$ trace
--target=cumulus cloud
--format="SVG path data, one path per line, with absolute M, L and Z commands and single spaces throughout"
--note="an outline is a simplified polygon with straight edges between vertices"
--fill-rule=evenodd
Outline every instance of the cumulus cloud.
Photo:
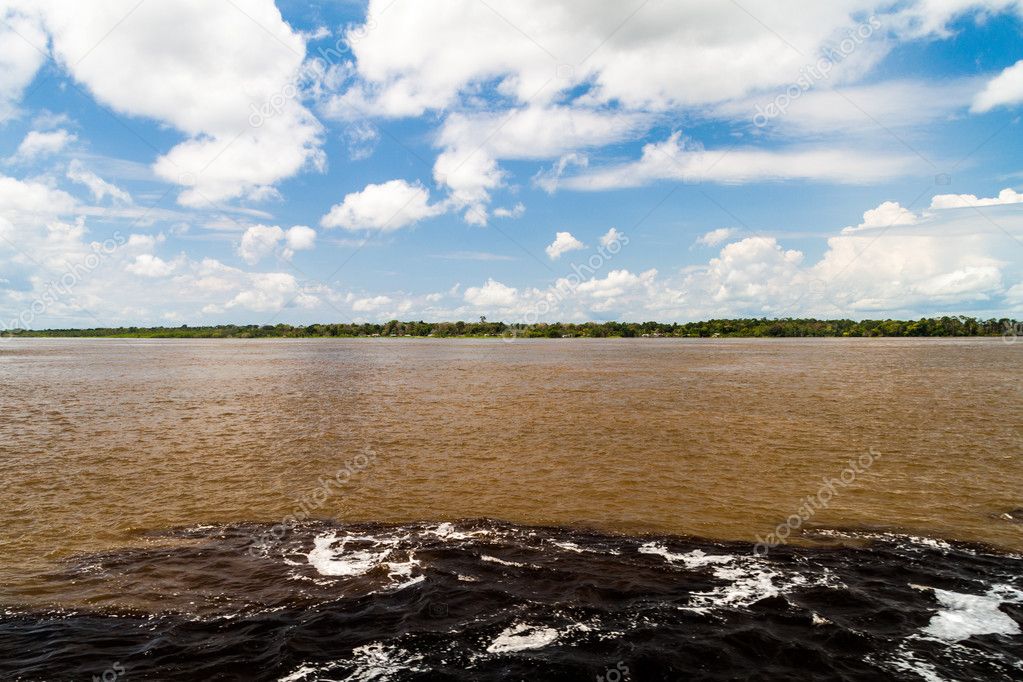
M 551 260 L 555 260 L 561 257 L 564 253 L 585 248 L 585 245 L 569 232 L 566 231 L 562 232 L 557 232 L 555 240 L 544 249 Z
M 918 222 L 919 217 L 911 211 L 901 206 L 898 202 L 886 201 L 875 208 L 864 211 L 863 220 L 858 226 L 850 226 L 843 229 L 843 234 L 848 234 L 872 228 L 887 228 L 900 225 L 911 225 Z
M 969 194 L 955 194 L 935 195 L 932 199 L 930 208 L 935 209 L 960 208 L 1014 204 L 1023 202 L 1023 194 L 1008 187 L 999 192 L 998 196 L 987 198 L 979 198 L 975 195 Z
M 126 266 L 126 270 L 131 273 L 144 277 L 153 278 L 165 277 L 171 274 L 175 269 L 175 264 L 167 262 L 156 256 L 151 254 L 139 254 L 133 262 Z
M 988 82 L 984 88 L 974 99 L 971 110 L 976 113 L 983 113 L 1000 106 L 1010 106 L 1023 102 L 1023 59 L 1004 70 L 997 76 Z
M 184 187 L 178 201 L 191 207 L 241 197 L 256 199 L 273 195 L 273 185 L 303 169 L 322 166 L 322 127 L 296 96 L 293 83 L 305 56 L 305 38 L 286 23 L 272 0 L 247 1 L 243 15 L 232 3 L 210 3 L 194 0 L 171 3 L 137 3 L 121 0 L 72 5 L 54 0 L 44 0 L 32 4 L 51 38 L 54 58 L 100 102 L 120 113 L 150 118 L 176 128 L 189 137 L 157 159 L 153 169 L 160 178 Z
M 539 106 L 533 105 L 497 113 L 451 114 L 445 120 L 437 136 L 436 145 L 443 148 L 434 165 L 434 176 L 438 183 L 449 188 L 452 202 L 458 207 L 468 207 L 465 217 L 468 223 L 486 224 L 486 206 L 493 191 L 504 184 L 506 174 L 497 162 L 506 159 L 543 159 L 566 155 L 564 164 L 572 163 L 579 155 L 568 150 L 603 146 L 632 136 L 647 126 L 651 118 L 642 114 L 588 110 L 563 106 Z M 558 179 L 544 178 L 535 181 L 547 188 Z
M 384 183 L 367 185 L 363 190 L 346 195 L 341 203 L 333 205 L 328 213 L 321 218 L 320 225 L 327 228 L 341 228 L 352 231 L 371 230 L 390 232 L 440 214 L 446 210 L 442 204 L 430 204 L 429 191 L 419 183 L 412 184 L 399 179 Z
M 275 312 L 288 306 L 311 310 L 333 293 L 322 286 L 302 285 L 288 273 L 250 273 L 207 257 L 196 261 L 183 254 L 169 260 L 152 253 L 167 239 L 161 234 L 123 234 L 119 232 L 92 235 L 84 216 L 74 214 L 84 210 L 69 194 L 41 183 L 0 176 L 0 255 L 6 276 L 22 283 L 16 287 L 0 285 L 0 322 L 38 327 L 161 323 L 168 319 L 194 319 L 197 311 L 210 315 Z M 292 232 L 291 246 L 306 246 L 312 243 L 303 229 Z M 40 299 L 48 302 L 44 310 L 25 315 Z M 55 292 L 52 283 L 58 279 L 67 286 Z M 281 245 L 287 245 L 290 231 L 285 231 Z
M 722 243 L 738 232 L 737 228 L 718 228 L 707 232 L 700 236 L 695 241 L 696 244 L 713 247 Z
M 52 131 L 42 131 L 34 130 L 27 133 L 18 147 L 12 160 L 19 162 L 33 161 L 39 158 L 59 153 L 72 142 L 77 140 L 77 136 L 63 129 Z
M 780 0 L 751 0 L 743 5 L 749 13 L 732 4 L 666 3 L 647 5 L 637 10 L 606 0 L 594 3 L 497 2 L 494 10 L 471 0 L 423 1 L 399 14 L 384 12 L 388 0 L 371 0 L 367 12 L 373 28 L 353 27 L 351 33 L 359 81 L 331 103 L 338 112 L 373 113 L 389 117 L 418 116 L 426 111 L 451 109 L 478 84 L 497 80 L 499 93 L 518 102 L 547 103 L 583 84 L 592 85 L 580 98 L 591 104 L 618 102 L 632 110 L 668 110 L 740 97 L 756 90 L 785 88 L 807 63 L 806 55 L 820 54 L 876 10 L 884 32 L 878 31 L 857 48 L 852 58 L 839 63 L 832 75 L 836 81 L 847 71 L 857 76 L 886 54 L 891 44 L 883 38 L 913 39 L 942 33 L 953 17 L 984 7 L 1001 12 L 1015 5 L 1006 1 L 917 2 L 892 6 L 882 11 L 869 0 L 854 0 L 840 5 L 805 3 L 796 11 Z M 770 17 L 772 31 L 766 31 L 754 17 Z M 575 67 L 556 70 L 558 63 Z
M 245 230 L 238 248 L 238 253 L 241 258 L 250 265 L 254 265 L 277 250 L 282 240 L 286 247 L 278 253 L 285 259 L 290 259 L 295 251 L 314 249 L 316 239 L 316 231 L 306 226 L 297 225 L 285 230 L 278 226 L 252 225 Z
M 623 241 L 624 235 L 612 226 L 605 234 L 600 237 L 599 241 L 602 246 L 607 247 L 614 243 L 618 243 Z
M 284 238 L 284 231 L 278 226 L 255 225 L 246 229 L 238 248 L 238 254 L 243 260 L 252 266 L 274 251 L 279 241 Z
M 315 246 L 317 235 L 316 231 L 310 227 L 302 225 L 297 225 L 288 229 L 285 234 L 285 237 L 288 248 L 294 251 L 303 250 L 312 250 Z
M 226 305 L 226 309 L 239 308 L 260 312 L 278 311 L 290 306 L 311 308 L 318 302 L 318 298 L 303 291 L 294 276 L 289 273 L 256 273 L 247 275 L 248 286 L 233 297 Z
M 6 2 L 0 8 L 0 115 L 5 119 L 15 115 L 18 103 L 25 88 L 31 81 L 47 56 L 36 47 L 46 45 L 46 36 L 40 18 L 34 8 L 27 3 Z
M 128 192 L 115 185 L 104 180 L 94 173 L 86 169 L 78 159 L 73 159 L 68 166 L 67 177 L 73 181 L 84 185 L 88 188 L 96 201 L 100 201 L 109 196 L 116 201 L 127 204 L 132 204 L 132 197 Z
M 355 299 L 352 303 L 352 310 L 358 312 L 372 312 L 389 305 L 394 301 L 386 295 L 378 295 L 378 296 Z
M 923 0 L 880 7 L 868 0 L 850 0 L 839 5 L 804 3 L 797 12 L 778 0 L 752 0 L 746 4 L 652 3 L 631 11 L 607 0 L 595 3 L 498 2 L 481 6 L 473 0 L 423 1 L 398 13 L 386 12 L 388 0 L 371 0 L 367 9 L 367 24 L 349 29 L 354 59 L 341 91 L 324 97 L 324 115 L 347 121 L 421 116 L 434 111 L 444 117 L 434 143 L 440 150 L 434 165 L 433 179 L 450 193 L 447 199 L 470 224 L 487 225 L 491 196 L 510 179 L 500 162 L 507 159 L 557 160 L 532 178 L 535 185 L 552 194 L 570 169 L 576 172 L 567 185 L 572 189 L 632 188 L 660 180 L 695 180 L 730 183 L 796 179 L 865 184 L 911 172 L 914 156 L 885 148 L 865 149 L 837 141 L 851 130 L 876 129 L 878 117 L 891 129 L 943 119 L 967 106 L 975 85 L 967 79 L 936 85 L 905 80 L 856 85 L 899 41 L 948 37 L 950 23 L 963 15 L 1004 12 L 1019 8 L 1013 0 L 929 2 Z M 848 55 L 832 64 L 827 79 L 800 99 L 787 121 L 795 129 L 833 136 L 812 146 L 706 151 L 694 143 L 682 150 L 677 137 L 648 147 L 640 161 L 581 170 L 600 149 L 645 135 L 664 116 L 682 113 L 733 121 L 750 121 L 757 102 L 783 93 L 814 59 L 866 25 L 870 28 Z M 758 17 L 771 17 L 772 31 L 765 31 Z
M 464 293 L 464 300 L 474 306 L 486 308 L 506 308 L 516 305 L 519 290 L 489 278 L 482 287 L 468 287 Z

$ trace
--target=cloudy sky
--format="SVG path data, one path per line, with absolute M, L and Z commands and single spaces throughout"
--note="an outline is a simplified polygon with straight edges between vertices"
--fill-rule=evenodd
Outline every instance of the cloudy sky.
M 1023 2 L 1016 0 L 829 0 L 390 0 L 315 2 L 256 0 L 0 0 L 0 325 L 27 327 L 446 319 L 687 320 L 726 316 L 904 317 L 947 313 L 998 316 L 1023 313 Z

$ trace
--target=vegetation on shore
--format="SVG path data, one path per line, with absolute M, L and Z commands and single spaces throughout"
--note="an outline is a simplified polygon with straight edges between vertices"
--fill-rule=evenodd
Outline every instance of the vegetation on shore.
M 485 317 L 473 322 L 403 322 L 395 320 L 384 323 L 336 323 L 303 325 L 236 325 L 161 327 L 129 327 L 77 329 L 19 330 L 4 332 L 4 336 L 29 337 L 182 338 L 235 338 L 400 337 L 488 337 L 515 336 L 527 338 L 686 337 L 914 337 L 991 336 L 1023 333 L 1023 324 L 1007 318 L 982 320 L 963 316 L 945 317 L 914 320 L 823 320 L 799 318 L 769 319 L 765 318 L 721 319 L 685 323 L 633 322 L 609 322 L 510 324 L 487 321 Z

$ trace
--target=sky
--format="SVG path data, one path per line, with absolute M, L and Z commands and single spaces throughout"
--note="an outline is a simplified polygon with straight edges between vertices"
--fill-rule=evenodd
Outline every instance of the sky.
M 256 0 L 0 0 L 0 329 L 478 319 L 507 321 L 687 321 L 721 317 L 911 318 L 947 314 L 1018 318 L 1023 311 L 1023 0 L 861 0 L 387 0 L 320 2 Z

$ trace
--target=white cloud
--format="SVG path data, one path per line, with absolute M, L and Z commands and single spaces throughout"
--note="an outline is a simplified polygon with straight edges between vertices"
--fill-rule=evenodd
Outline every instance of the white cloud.
M 364 160 L 372 156 L 380 137 L 378 130 L 368 121 L 358 121 L 346 124 L 344 131 L 344 136 L 348 149 L 349 158 L 354 161 Z
M 109 196 L 116 201 L 128 204 L 132 204 L 132 197 L 128 192 L 104 180 L 84 167 L 78 159 L 73 159 L 68 166 L 67 177 L 73 181 L 85 185 L 89 189 L 96 201 L 101 201 L 104 197 Z
M 287 261 L 293 256 L 295 251 L 314 249 L 316 240 L 316 231 L 307 226 L 297 225 L 285 230 L 278 226 L 252 225 L 245 230 L 238 248 L 238 253 L 241 258 L 250 265 L 254 265 L 277 250 L 279 245 L 283 241 L 285 246 L 278 254 Z
M 499 163 L 505 159 L 559 160 L 533 177 L 534 184 L 552 194 L 569 168 L 586 167 L 588 151 L 640 137 L 656 123 L 681 114 L 750 121 L 756 102 L 771 100 L 790 86 L 827 49 L 832 49 L 868 23 L 869 35 L 833 64 L 826 80 L 803 96 L 785 119 L 794 131 L 834 134 L 876 129 L 879 119 L 890 128 L 918 126 L 965 108 L 976 85 L 967 79 L 940 85 L 903 81 L 856 85 L 899 41 L 949 36 L 948 23 L 964 14 L 1009 11 L 1017 6 L 1012 0 L 923 0 L 879 7 L 870 0 L 842 0 L 838 3 L 802 3 L 797 12 L 781 0 L 751 0 L 740 7 L 732 3 L 649 3 L 631 10 L 611 1 L 544 3 L 539 0 L 480 2 L 473 0 L 424 0 L 397 12 L 387 12 L 389 0 L 370 0 L 366 24 L 348 30 L 355 59 L 338 82 L 343 91 L 324 95 L 323 114 L 344 121 L 362 121 L 376 117 L 419 117 L 433 111 L 445 116 L 434 141 L 440 151 L 434 165 L 433 179 L 450 193 L 447 199 L 469 224 L 486 225 L 493 192 L 507 184 L 510 175 Z M 640 163 L 611 165 L 570 179 L 575 190 L 641 186 L 659 179 L 694 179 L 731 183 L 793 179 L 863 184 L 907 173 L 914 157 L 887 149 L 866 150 L 822 141 L 814 146 L 766 151 L 742 148 L 728 154 L 691 149 L 683 156 L 672 140 L 649 149 L 675 159 L 644 158 Z
M 83 209 L 66 193 L 37 182 L 28 182 L 0 176 L 0 257 L 5 277 L 22 283 L 16 287 L 0 286 L 0 319 L 5 325 L 13 319 L 36 328 L 53 327 L 161 323 L 168 319 L 194 319 L 198 310 L 209 316 L 227 313 L 236 321 L 240 312 L 275 312 L 287 306 L 311 310 L 332 293 L 323 286 L 302 286 L 288 273 L 251 273 L 224 265 L 213 259 L 192 260 L 183 254 L 169 261 L 152 254 L 153 249 L 167 240 L 163 234 L 132 234 L 125 237 L 120 232 L 92 237 L 83 217 L 73 215 Z M 53 281 L 65 281 L 66 287 L 55 291 Z M 37 300 L 46 302 L 45 309 L 39 312 Z M 65 273 L 74 273 L 69 283 Z M 301 230 L 294 235 L 302 240 Z
M 561 178 L 570 167 L 576 167 L 583 168 L 587 167 L 589 162 L 588 158 L 584 155 L 573 152 L 562 155 L 558 160 L 551 168 L 539 171 L 533 178 L 533 184 L 542 189 L 549 194 L 553 194 L 557 189 Z
M 799 267 L 804 257 L 800 251 L 784 249 L 773 237 L 749 237 L 725 246 L 716 257 L 710 260 L 705 271 L 689 276 L 686 281 L 686 288 L 697 294 L 708 297 L 710 302 L 727 310 L 737 308 L 766 313 L 773 310 L 785 310 L 793 298 L 792 291 L 799 283 L 801 279 Z
M 291 306 L 310 308 L 318 303 L 320 299 L 302 290 L 294 276 L 288 273 L 253 273 L 246 275 L 248 287 L 236 294 L 224 307 L 228 309 L 241 308 L 258 312 L 275 312 Z
M 238 250 L 239 256 L 246 262 L 253 265 L 272 253 L 278 244 L 284 237 L 284 231 L 278 226 L 254 225 L 246 229 L 242 237 Z
M 10 177 L 0 175 L 0 216 L 12 221 L 44 217 L 53 217 L 70 213 L 75 209 L 76 201 L 67 193 L 50 187 L 39 182 L 23 181 Z
M 836 85 L 829 79 L 818 81 L 796 98 L 789 97 L 784 90 L 771 89 L 748 97 L 728 100 L 710 106 L 702 113 L 707 118 L 751 123 L 787 138 L 802 138 L 806 136 L 829 136 L 837 140 L 857 136 L 867 139 L 876 138 L 880 125 L 891 131 L 910 131 L 906 133 L 898 133 L 900 138 L 907 139 L 914 129 L 966 113 L 979 84 L 976 76 L 935 82 L 904 79 L 857 85 Z
M 18 147 L 14 156 L 14 161 L 31 161 L 60 152 L 70 143 L 77 140 L 77 136 L 63 129 L 52 131 L 41 131 L 35 130 L 28 132 Z
M 316 231 L 312 228 L 302 225 L 297 225 L 290 228 L 286 231 L 285 236 L 288 248 L 295 251 L 302 250 L 310 250 L 314 248 L 317 236 Z
M 748 0 L 741 8 L 730 3 L 650 3 L 637 9 L 613 1 L 545 3 L 540 0 L 496 1 L 483 5 L 473 0 L 420 1 L 398 13 L 384 11 L 389 0 L 371 0 L 367 12 L 373 27 L 352 29 L 359 82 L 332 102 L 335 113 L 417 116 L 428 110 L 446 110 L 472 96 L 481 83 L 496 82 L 498 92 L 513 101 L 546 104 L 583 83 L 591 86 L 579 98 L 596 105 L 617 102 L 632 110 L 667 110 L 737 98 L 762 89 L 781 89 L 789 85 L 813 57 L 839 42 L 874 10 L 882 27 L 833 70 L 832 80 L 840 80 L 846 71 L 858 76 L 888 52 L 893 38 L 911 39 L 942 34 L 953 17 L 985 6 L 996 12 L 1014 6 L 1015 2 L 919 1 L 880 9 L 870 0 L 843 0 L 837 3 L 801 3 L 797 11 L 781 0 Z M 772 30 L 765 30 L 761 22 L 769 22 Z
M 446 117 L 435 143 L 443 149 L 434 165 L 434 179 L 450 190 L 450 200 L 458 208 L 467 207 L 466 221 L 475 224 L 487 224 L 486 206 L 493 190 L 503 186 L 506 174 L 497 164 L 500 159 L 545 159 L 564 155 L 572 149 L 602 146 L 631 137 L 648 125 L 650 117 L 646 115 L 600 111 L 562 106 L 526 106 L 508 111 L 470 114 L 456 113 Z M 556 178 L 550 179 L 540 177 L 535 181 L 545 187 L 557 182 Z M 565 157 L 564 164 L 571 162 L 579 156 L 574 151 Z
M 581 293 L 600 299 L 614 299 L 653 281 L 657 274 L 656 270 L 652 269 L 638 275 L 632 273 L 627 270 L 620 269 L 610 271 L 604 278 L 594 277 L 578 285 L 577 290 Z
M 18 3 L 6 2 L 0 8 L 0 118 L 5 119 L 16 113 L 16 108 L 24 89 L 31 81 L 46 58 L 45 53 L 46 37 L 37 13 L 28 3 Z
M 189 138 L 158 158 L 153 169 L 162 179 L 185 187 L 178 201 L 192 207 L 239 197 L 255 199 L 273 195 L 273 185 L 307 167 L 318 167 L 323 164 L 321 126 L 289 88 L 305 56 L 305 38 L 285 23 L 272 0 L 255 0 L 245 3 L 244 12 L 231 3 L 210 3 L 199 0 L 183 0 L 173 3 L 141 3 L 119 0 L 70 5 L 58 0 L 44 0 L 35 4 L 50 35 L 55 58 L 96 99 L 119 113 L 150 118 L 171 125 Z
M 848 234 L 872 228 L 886 228 L 895 226 L 916 224 L 919 219 L 917 215 L 902 206 L 897 202 L 886 201 L 881 203 L 878 207 L 866 211 L 863 215 L 863 222 L 858 225 L 844 228 L 842 234 Z
M 789 180 L 814 180 L 845 184 L 862 184 L 895 177 L 911 169 L 916 163 L 905 155 L 866 152 L 830 146 L 776 151 L 751 148 L 731 148 L 711 151 L 683 138 L 678 131 L 663 142 L 644 144 L 641 158 L 635 161 L 598 168 L 561 180 L 561 185 L 571 189 L 593 191 L 643 186 L 662 179 L 683 182 L 711 182 L 737 184 L 758 181 Z
M 482 287 L 470 287 L 465 290 L 464 300 L 474 306 L 488 308 L 507 308 L 515 305 L 518 299 L 518 290 L 489 278 Z
M 975 98 L 971 110 L 978 113 L 986 112 L 999 106 L 1010 106 L 1023 102 L 1023 59 L 1004 70 L 997 76 L 988 82 L 985 87 Z
M 321 226 L 329 228 L 339 227 L 348 230 L 376 230 L 382 232 L 390 232 L 444 212 L 445 208 L 440 204 L 429 205 L 429 191 L 419 183 L 412 184 L 399 179 L 384 183 L 367 185 L 362 191 L 347 194 L 340 204 L 335 204 L 321 220 Z
M 980 198 L 971 194 L 955 194 L 937 195 L 932 198 L 931 209 L 941 209 L 1003 205 L 1019 203 L 1023 202 L 1023 194 L 1008 187 L 999 192 L 998 197 L 986 198 Z
M 392 299 L 385 295 L 377 295 L 379 296 L 356 299 L 352 304 L 352 310 L 358 312 L 371 312 L 392 304 Z
M 722 243 L 738 232 L 737 228 L 718 228 L 707 232 L 697 238 L 695 242 L 697 244 L 713 247 Z
M 494 210 L 493 215 L 499 218 L 510 218 L 515 219 L 521 217 L 525 212 L 525 206 L 522 202 L 516 203 L 511 209 L 500 207 Z
M 569 232 L 566 231 L 562 232 L 557 232 L 555 240 L 544 249 L 550 259 L 555 260 L 565 253 L 570 251 L 583 249 L 586 246 Z
M 175 269 L 175 264 L 166 262 L 158 257 L 151 254 L 141 254 L 137 256 L 133 262 L 126 266 L 126 271 L 145 277 L 154 278 L 165 277 L 171 274 Z
M 602 246 L 607 247 L 614 243 L 622 242 L 625 236 L 612 226 L 605 234 L 600 237 L 599 241 Z

